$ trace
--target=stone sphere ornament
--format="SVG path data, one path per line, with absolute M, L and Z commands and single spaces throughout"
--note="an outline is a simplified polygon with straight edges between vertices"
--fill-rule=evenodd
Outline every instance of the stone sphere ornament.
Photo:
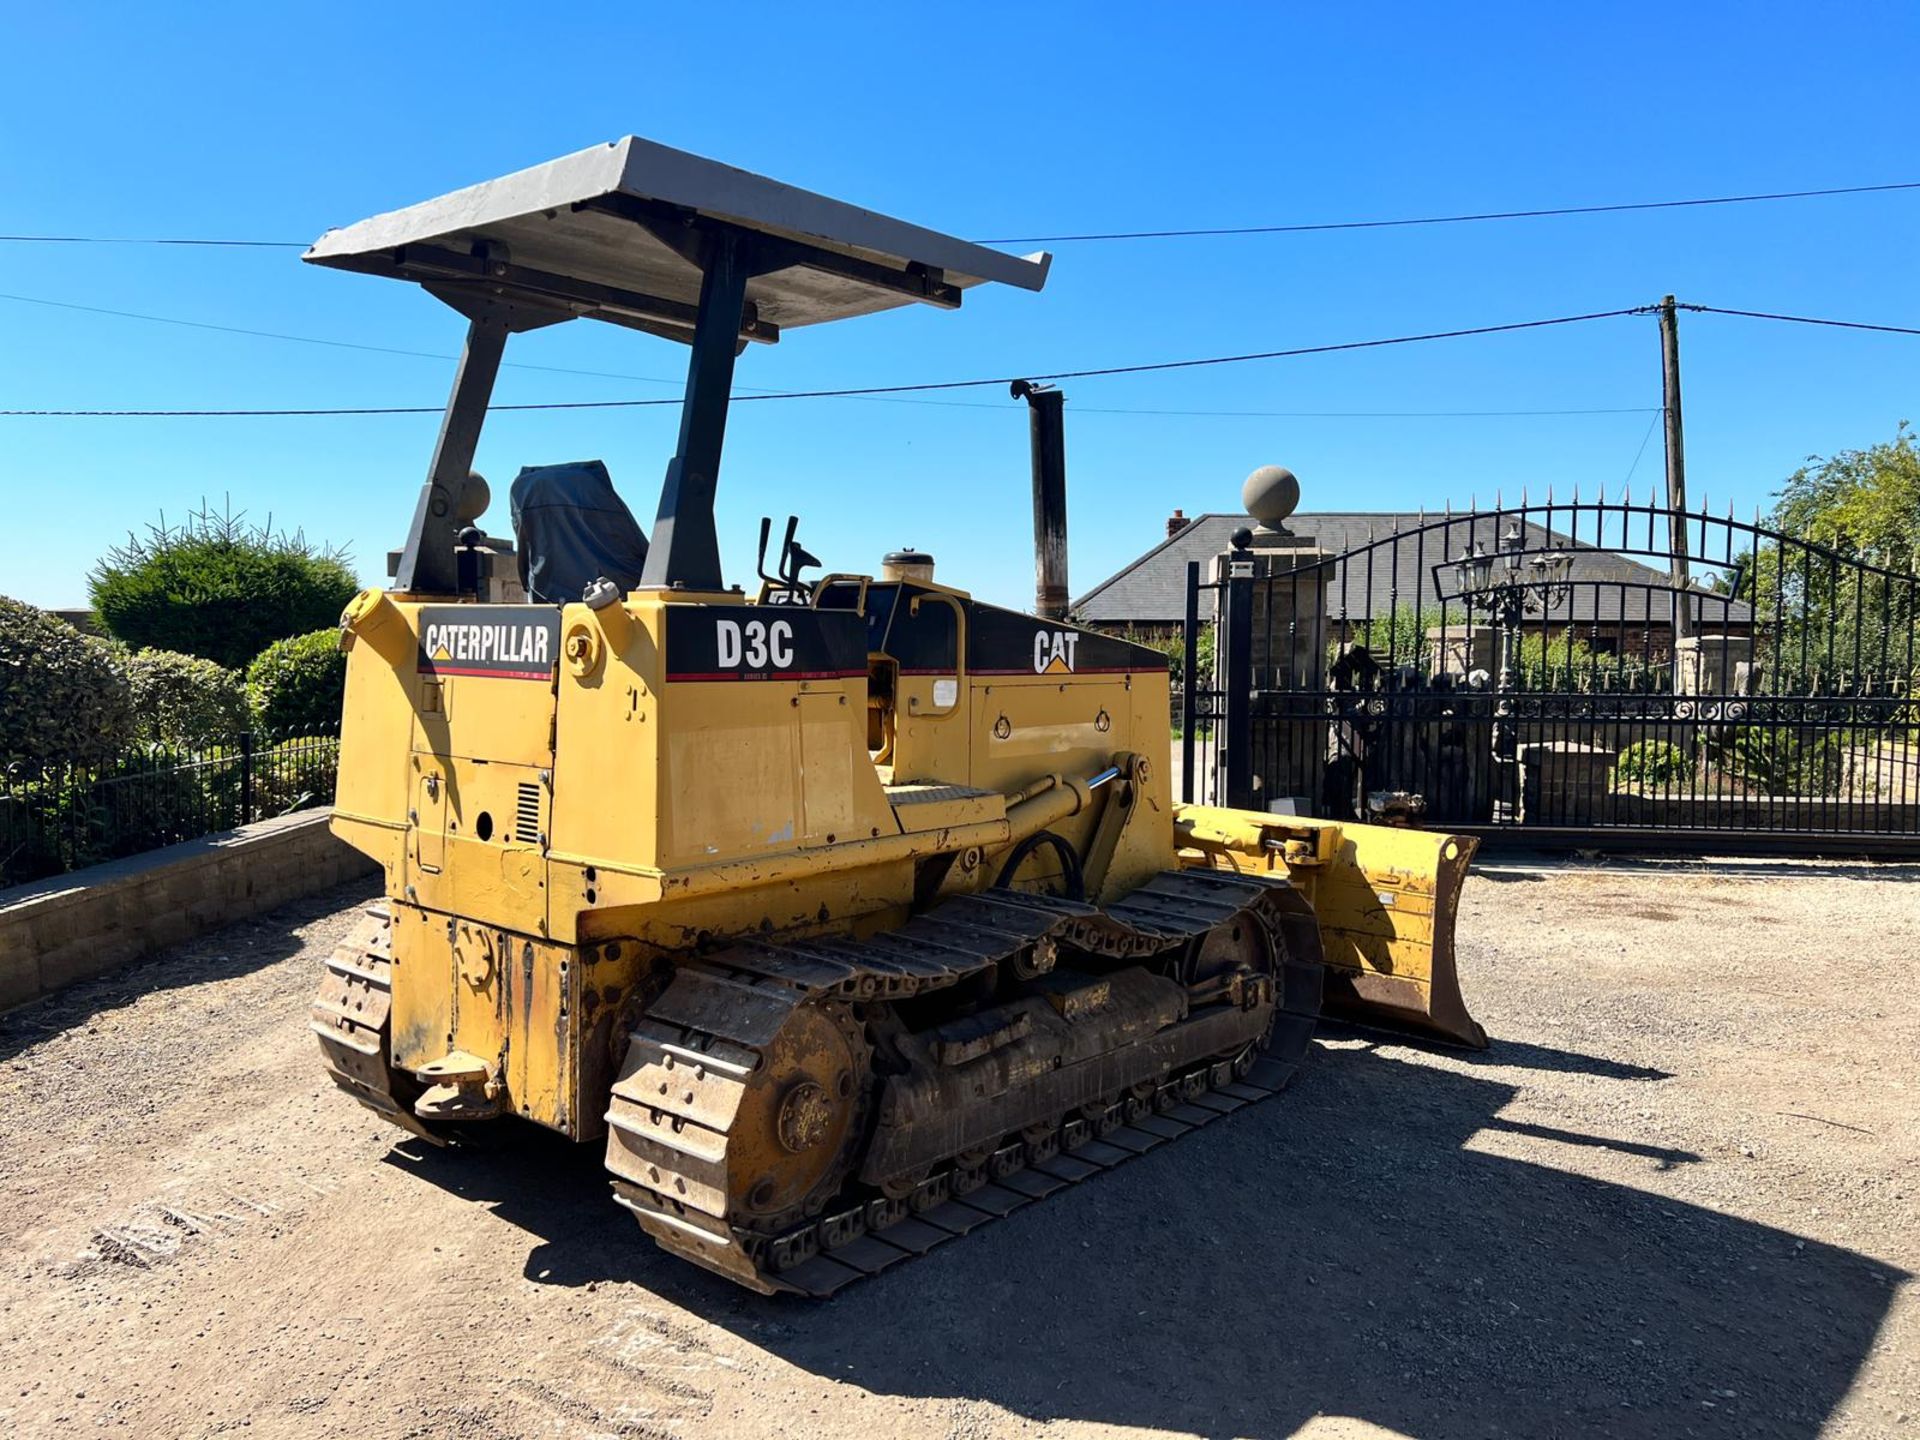
M 1282 466 L 1266 465 L 1255 469 L 1243 483 L 1242 499 L 1245 512 L 1259 522 L 1261 530 L 1288 534 L 1283 523 L 1297 508 L 1300 497 L 1300 484 L 1294 473 Z

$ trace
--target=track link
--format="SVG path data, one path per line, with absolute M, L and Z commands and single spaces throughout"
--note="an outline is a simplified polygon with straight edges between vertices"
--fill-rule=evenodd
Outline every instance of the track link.
M 898 929 L 871 937 L 739 945 L 685 965 L 634 1031 L 607 1118 L 615 1197 L 663 1248 L 758 1291 L 821 1297 L 1131 1158 L 1285 1087 L 1307 1047 L 1319 1013 L 1323 972 L 1317 923 L 1307 902 L 1284 881 L 1208 871 L 1166 871 L 1110 908 L 1001 890 L 946 901 Z M 802 1006 L 827 1006 L 839 1013 L 953 986 L 1037 947 L 1063 946 L 1115 960 L 1163 958 L 1213 929 L 1243 916 L 1256 918 L 1274 936 L 1273 1021 L 1262 1047 L 1247 1045 L 1229 1060 L 1212 1054 L 1177 1063 L 1112 1104 L 1077 1108 L 939 1164 L 902 1195 L 849 1183 L 815 1211 L 751 1229 L 731 1222 L 730 1157 L 749 1084 L 775 1037 Z
M 329 1076 L 352 1097 L 384 1119 L 436 1145 L 446 1143 L 446 1135 L 417 1116 L 411 1106 L 421 1091 L 417 1081 L 392 1069 L 390 1043 L 392 992 L 392 931 L 390 910 L 383 900 L 368 906 L 360 923 L 332 952 L 310 1012 L 310 1027 L 316 1035 Z

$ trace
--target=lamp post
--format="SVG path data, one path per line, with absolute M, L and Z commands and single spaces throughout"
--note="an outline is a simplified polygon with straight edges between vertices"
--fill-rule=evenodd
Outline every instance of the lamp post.
M 1483 608 L 1495 622 L 1499 647 L 1492 745 L 1496 760 L 1503 768 L 1503 804 L 1511 805 L 1515 793 L 1511 767 L 1515 758 L 1511 697 L 1515 689 L 1520 630 L 1526 615 L 1549 615 L 1567 603 L 1571 590 L 1569 575 L 1573 556 L 1561 550 L 1527 553 L 1525 536 L 1518 521 L 1513 519 L 1498 540 L 1498 554 L 1489 553 L 1483 545 L 1470 542 L 1454 566 L 1457 590 L 1469 606 Z

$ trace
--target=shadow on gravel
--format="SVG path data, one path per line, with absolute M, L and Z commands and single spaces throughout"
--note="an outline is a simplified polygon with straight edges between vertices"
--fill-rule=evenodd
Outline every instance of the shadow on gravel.
M 200 940 L 174 946 L 99 977 L 79 982 L 54 994 L 0 1014 L 0 1062 L 11 1058 L 22 1050 L 151 995 L 178 988 L 221 981 L 257 970 L 299 953 L 307 943 L 294 931 L 374 895 L 366 883 L 353 882 L 274 909 L 251 919 L 227 925 Z
M 1360 1040 L 1374 1046 L 1389 1045 L 1447 1057 L 1455 1062 L 1477 1067 L 1512 1068 L 1588 1075 L 1606 1079 L 1637 1081 L 1658 1081 L 1673 1078 L 1673 1072 L 1590 1054 L 1494 1036 L 1488 1049 L 1477 1051 L 1404 1033 L 1385 1034 L 1352 1024 L 1323 1018 L 1316 1029 L 1316 1038 Z
M 525 1273 L 542 1284 L 632 1283 L 701 1315 L 793 1365 L 879 1393 L 985 1402 L 1035 1420 L 1071 1419 L 1213 1436 L 1286 1437 L 1316 1414 L 1354 1416 L 1411 1437 L 1767 1435 L 1813 1440 L 1869 1352 L 1904 1271 L 1859 1255 L 1644 1191 L 1466 1149 L 1485 1128 L 1647 1157 L 1651 1171 L 1692 1155 L 1497 1120 L 1515 1087 L 1359 1049 L 1321 1049 L 1289 1095 L 1254 1107 L 819 1303 L 761 1299 L 657 1253 L 607 1196 L 596 1150 L 530 1134 L 493 1153 L 393 1153 L 391 1160 L 537 1236 Z

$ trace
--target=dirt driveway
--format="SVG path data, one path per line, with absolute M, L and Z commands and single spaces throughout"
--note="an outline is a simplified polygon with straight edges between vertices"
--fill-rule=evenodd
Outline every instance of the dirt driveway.
M 609 1199 L 596 1158 L 530 1130 L 485 1153 L 439 1153 L 397 1139 L 323 1082 L 304 1014 L 323 954 L 352 921 L 358 896 L 346 893 L 221 933 L 152 964 L 0 1018 L 0 1431 L 11 1435 L 496 1436 L 1311 1436 L 1920 1436 L 1920 1312 L 1907 1277 L 1920 1267 L 1920 936 L 1911 869 L 1759 867 L 1753 875 L 1543 869 L 1507 862 L 1470 883 L 1460 944 L 1468 998 L 1496 1041 L 1485 1056 L 1442 1054 L 1342 1033 L 1326 1036 L 1294 1089 L 819 1305 L 753 1298 L 657 1254 Z

